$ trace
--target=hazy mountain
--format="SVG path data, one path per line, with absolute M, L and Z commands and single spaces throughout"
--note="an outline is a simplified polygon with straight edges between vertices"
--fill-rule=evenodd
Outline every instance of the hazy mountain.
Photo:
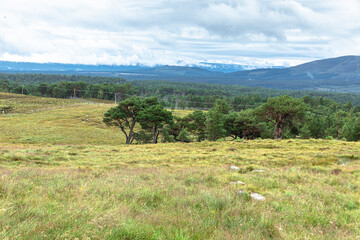
M 167 66 L 160 66 L 152 68 L 137 70 L 136 73 L 138 73 L 155 76 L 166 76 L 173 75 L 171 76 L 189 77 L 191 76 L 196 77 L 211 76 L 211 77 L 223 75 L 223 73 L 215 72 L 206 70 L 199 67 L 174 66 L 169 66 L 165 65 Z
M 240 71 L 253 69 L 258 67 L 253 66 L 243 65 L 233 64 L 229 64 L 215 63 L 201 62 L 201 63 L 194 66 L 207 70 L 211 71 L 227 73 Z
M 233 79 L 239 84 L 250 86 L 259 86 L 276 88 L 299 89 L 323 90 L 336 91 L 360 91 L 360 56 L 345 56 L 341 57 L 314 61 L 296 66 L 282 69 L 258 69 L 250 71 L 241 71 L 227 74 L 226 78 Z
M 213 71 L 227 73 L 240 71 L 257 69 L 261 68 L 265 68 L 263 66 L 255 65 L 248 65 L 230 64 L 216 63 L 202 62 L 202 63 L 195 65 L 194 66 L 211 71 Z M 270 67 L 265 67 L 268 68 L 286 68 L 283 66 L 268 66 Z
M 360 56 L 344 56 L 342 57 L 334 58 L 314 61 L 296 66 L 282 69 L 258 69 L 250 71 L 245 71 L 232 73 L 228 75 L 241 79 L 248 80 L 254 79 L 255 80 L 259 79 L 260 80 L 272 79 L 281 80 L 301 80 L 305 81 L 320 80 L 360 80 Z
M 143 65 L 95 65 L 73 64 L 48 63 L 38 63 L 18 62 L 0 61 L 0 71 L 3 72 L 61 72 L 84 72 L 88 71 L 92 72 L 105 72 L 128 71 L 132 71 L 142 69 L 149 68 Z
M 121 72 L 142 70 L 152 68 L 147 66 L 138 64 L 139 65 L 95 65 L 73 64 L 47 63 L 34 63 L 18 62 L 0 61 L 0 71 L 15 72 L 37 72 L 41 71 L 54 72 L 60 71 L 58 72 Z M 183 66 L 183 67 L 204 69 L 209 71 L 227 73 L 234 72 L 259 68 L 258 66 L 240 65 L 236 64 L 232 64 L 212 63 L 202 62 L 198 64 L 187 65 Z M 164 66 L 160 65 L 153 68 L 162 71 L 166 71 L 166 68 L 175 67 L 179 67 L 178 70 L 183 71 L 181 66 Z
M 246 70 L 239 65 L 233 66 L 226 66 L 226 64 L 205 63 L 200 66 L 157 66 L 152 68 L 140 65 L 132 66 L 83 65 L 63 64 L 58 64 L 54 63 L 50 64 L 24 63 L 0 62 L 0 71 L 5 72 L 34 72 L 51 73 L 89 75 L 111 76 L 122 77 L 128 80 L 164 80 L 182 82 L 215 83 L 236 85 L 265 87 L 279 89 L 312 90 L 347 92 L 360 92 L 360 56 L 344 56 L 342 57 L 320 60 L 315 61 L 288 68 L 281 68 Z M 228 73 L 228 71 L 235 68 L 243 70 Z M 225 71 L 220 73 L 219 69 L 228 69 Z M 218 71 L 208 71 L 216 68 Z
M 360 92 L 360 56 L 345 56 L 336 58 L 319 60 L 287 68 L 259 69 L 241 71 L 229 73 L 222 73 L 204 70 L 197 67 L 185 67 L 163 66 L 142 70 L 132 71 L 134 75 L 124 76 L 129 80 L 166 80 L 184 82 L 214 83 L 264 87 L 280 89 L 309 90 L 334 91 L 343 92 Z

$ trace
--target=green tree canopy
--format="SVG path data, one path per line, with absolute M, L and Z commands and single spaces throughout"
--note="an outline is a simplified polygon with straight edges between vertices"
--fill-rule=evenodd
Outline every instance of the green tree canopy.
M 214 141 L 226 136 L 226 130 L 224 129 L 224 125 L 225 115 L 229 113 L 230 108 L 228 104 L 223 100 L 221 99 L 217 99 L 214 106 L 209 110 L 207 120 L 207 125 L 206 134 L 208 139 Z
M 206 115 L 203 111 L 197 110 L 192 113 L 187 115 L 185 118 L 187 120 L 187 124 L 186 126 L 191 133 L 197 136 L 197 141 L 199 141 L 199 142 L 205 139 L 206 137 Z
M 153 139 L 152 143 L 157 143 L 157 140 L 159 135 L 162 128 L 166 123 L 169 124 L 172 122 L 173 118 L 172 113 L 164 108 L 162 105 L 158 104 L 157 105 L 153 105 L 145 109 L 139 113 L 138 119 L 140 124 L 142 128 L 151 131 L 153 134 Z
M 245 110 L 238 112 L 233 112 L 227 115 L 226 116 L 224 122 L 224 127 L 227 132 L 227 134 L 235 139 L 238 138 L 251 139 L 262 136 L 261 135 L 261 126 L 258 120 L 254 114 L 252 109 L 247 109 L 249 110 Z
M 104 114 L 103 120 L 106 125 L 119 127 L 124 134 L 126 138 L 126 144 L 131 144 L 135 138 L 135 134 L 134 129 L 137 122 L 139 113 L 147 107 L 147 102 L 142 99 L 138 97 L 134 97 L 121 101 L 117 106 L 110 109 Z
M 268 121 L 274 124 L 274 135 L 275 139 L 281 139 L 283 135 L 284 129 L 292 126 L 294 120 L 298 120 L 302 119 L 305 113 L 306 107 L 302 100 L 293 98 L 287 95 L 271 98 L 264 104 L 256 109 L 256 114 L 259 118 L 263 120 Z

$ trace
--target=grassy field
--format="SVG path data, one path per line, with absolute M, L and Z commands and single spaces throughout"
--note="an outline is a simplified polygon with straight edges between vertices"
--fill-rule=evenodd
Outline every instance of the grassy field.
M 0 105 L 12 105 L 12 112 L 0 116 L 0 239 L 360 239 L 360 143 L 331 140 L 260 140 L 237 142 L 208 142 L 184 144 L 123 145 L 124 139 L 117 129 L 107 128 L 101 121 L 103 112 L 114 105 L 86 103 L 78 100 L 59 100 L 6 95 L 0 93 Z M 248 196 L 253 192 L 263 195 L 267 201 L 255 201 Z M 239 166 L 239 171 L 229 171 L 230 166 Z M 241 180 L 245 185 L 229 183 Z M 236 193 L 240 189 L 246 192 L 240 196 Z M 44 107 L 43 101 L 53 102 Z

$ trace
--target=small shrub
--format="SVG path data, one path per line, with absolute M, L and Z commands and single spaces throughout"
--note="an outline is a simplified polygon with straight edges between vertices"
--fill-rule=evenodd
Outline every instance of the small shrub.
M 136 138 L 135 138 L 138 143 L 146 144 L 147 143 L 151 143 L 152 141 L 152 134 L 150 134 L 144 131 L 140 131 L 136 134 Z
M 236 142 L 243 142 L 243 139 L 238 137 L 235 139 L 233 140 Z
M 184 128 L 183 128 L 180 133 L 178 137 L 178 139 L 182 142 L 191 142 L 191 139 L 190 139 L 188 131 Z
M 256 169 L 252 166 L 247 166 L 246 168 L 242 168 L 239 170 L 239 174 L 240 173 L 244 174 L 245 173 L 251 172 Z
M 359 208 L 359 202 L 349 201 L 348 201 L 345 207 L 346 207 L 347 210 L 354 210 Z

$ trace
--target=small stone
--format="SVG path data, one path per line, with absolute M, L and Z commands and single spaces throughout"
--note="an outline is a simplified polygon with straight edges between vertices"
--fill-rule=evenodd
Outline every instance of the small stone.
M 233 147 L 231 147 L 226 150 L 228 151 L 235 151 L 237 149 Z
M 265 197 L 260 194 L 256 193 L 251 193 L 251 195 L 249 195 L 253 198 L 252 199 L 260 201 L 265 201 Z
M 240 169 L 240 168 L 235 166 L 231 166 L 230 169 L 230 170 L 235 171 L 239 171 Z
M 238 195 L 242 195 L 246 192 L 243 190 L 238 190 L 237 193 Z
M 234 182 L 230 182 L 230 184 L 240 184 L 245 185 L 245 183 L 241 181 L 236 181 Z
M 341 169 L 334 169 L 330 172 L 335 175 L 339 175 L 342 171 Z
M 253 170 L 253 172 L 265 172 L 265 170 L 261 169 L 257 169 Z

